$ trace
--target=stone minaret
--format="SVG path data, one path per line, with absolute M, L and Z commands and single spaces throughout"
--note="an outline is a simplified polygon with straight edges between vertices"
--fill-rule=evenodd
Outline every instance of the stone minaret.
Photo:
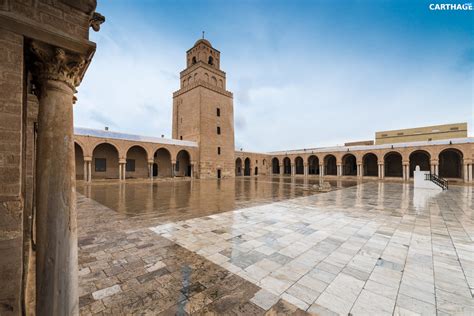
M 187 68 L 180 73 L 180 89 L 173 94 L 173 118 L 172 135 L 174 139 L 196 141 L 199 145 L 199 157 L 192 157 L 198 177 L 203 178 L 234 177 L 234 130 L 233 107 L 233 94 L 226 90 L 226 75 L 220 68 L 220 52 L 212 47 L 211 42 L 200 38 L 186 54 L 187 62 Z

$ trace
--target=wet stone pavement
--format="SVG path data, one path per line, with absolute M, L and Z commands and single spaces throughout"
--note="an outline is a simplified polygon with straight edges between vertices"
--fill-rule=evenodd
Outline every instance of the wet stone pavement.
M 396 315 L 473 314 L 474 258 L 473 187 L 453 187 L 447 192 L 418 191 L 408 184 L 368 182 L 353 186 L 348 183 L 338 185 L 350 187 L 326 193 L 316 193 L 312 188 L 312 180 L 281 178 L 262 178 L 225 181 L 189 181 L 154 184 L 147 183 L 101 184 L 78 188 L 78 198 L 80 309 L 82 315 L 98 314 L 111 315 L 134 314 L 277 315 L 298 314 L 345 315 Z

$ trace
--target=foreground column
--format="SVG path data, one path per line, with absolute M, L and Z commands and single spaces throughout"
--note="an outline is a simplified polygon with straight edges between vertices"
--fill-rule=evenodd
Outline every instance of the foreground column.
M 285 165 L 281 164 L 279 166 L 280 175 L 283 175 L 284 173 L 284 166 Z
M 39 101 L 37 151 L 36 186 L 37 199 L 36 204 L 36 245 L 37 249 L 36 260 L 36 315 L 78 315 L 78 290 L 77 225 L 75 178 L 75 166 L 73 128 L 73 102 L 75 87 L 80 83 L 80 76 L 85 68 L 85 62 L 83 58 L 39 42 L 32 42 L 31 47 L 34 57 L 34 78 L 39 87 L 38 96 Z
M 92 158 L 90 157 L 85 157 L 84 159 L 85 175 L 84 179 L 86 182 L 90 182 L 91 180 L 91 164 Z
M 153 160 L 149 160 L 148 163 L 148 167 L 149 177 L 152 181 L 153 177 Z
M 319 173 L 320 177 L 324 177 L 324 165 L 320 164 L 319 167 Z

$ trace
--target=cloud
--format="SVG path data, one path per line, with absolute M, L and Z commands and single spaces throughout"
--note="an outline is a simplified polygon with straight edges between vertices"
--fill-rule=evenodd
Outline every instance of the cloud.
M 221 65 L 227 76 L 227 89 L 234 92 L 235 144 L 245 150 L 264 151 L 327 146 L 342 144 L 347 141 L 373 139 L 375 131 L 462 121 L 469 121 L 471 132 L 473 127 L 472 76 L 473 47 L 466 39 L 472 35 L 459 26 L 453 27 L 462 19 L 436 20 L 442 18 L 413 11 L 421 22 L 383 7 L 382 16 L 369 14 L 374 2 L 365 10 L 361 2 L 346 22 L 344 14 L 321 1 L 315 8 L 306 3 L 304 8 L 297 6 L 284 7 L 285 2 L 278 2 L 270 7 L 263 2 L 217 6 L 205 2 L 184 19 L 176 16 L 178 8 L 170 2 L 159 6 L 132 6 L 120 12 L 120 0 L 109 15 L 102 9 L 108 18 L 100 32 L 93 35 L 98 47 L 96 54 L 80 89 L 75 110 L 75 125 L 102 128 L 106 124 L 122 132 L 156 136 L 163 134 L 171 137 L 172 93 L 179 88 L 179 73 L 185 68 L 185 53 L 193 44 L 203 26 L 211 37 L 211 41 L 221 52 Z M 407 19 L 417 27 L 416 32 L 401 26 Z M 358 19 L 360 23 L 354 28 L 352 23 Z

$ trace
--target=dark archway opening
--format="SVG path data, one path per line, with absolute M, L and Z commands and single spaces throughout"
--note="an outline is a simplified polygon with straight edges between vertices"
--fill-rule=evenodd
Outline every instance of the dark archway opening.
M 342 160 L 343 166 L 343 175 L 352 176 L 358 175 L 357 174 L 357 165 L 356 158 L 355 156 L 351 154 L 348 154 L 344 156 Z
M 272 173 L 275 174 L 280 174 L 280 169 L 279 160 L 277 158 L 273 158 L 272 161 Z
M 462 170 L 462 162 L 463 156 L 461 152 L 455 149 L 446 149 L 439 154 L 439 176 L 445 178 L 462 178 L 463 173 Z
M 291 160 L 287 157 L 285 157 L 283 161 L 284 173 L 286 175 L 291 175 Z
M 409 173 L 410 171 L 410 177 L 414 177 L 414 171 L 417 165 L 420 166 L 420 171 L 430 171 L 430 156 L 428 152 L 419 150 L 421 151 L 416 151 L 410 154 L 409 159 L 410 168 Z
M 372 153 L 369 153 L 363 156 L 363 175 L 366 176 L 373 176 L 377 177 L 378 175 L 378 159 L 376 155 Z
M 310 175 L 314 175 L 319 174 L 319 161 L 318 157 L 313 155 L 308 158 L 308 168 L 309 168 L 308 172 Z
M 153 163 L 153 177 L 157 177 L 158 175 L 158 165 L 157 163 Z
M 329 155 L 325 157 L 325 175 L 337 175 L 337 170 L 336 157 L 332 155 Z
M 301 157 L 297 157 L 295 160 L 295 173 L 301 175 L 305 174 L 304 173 L 304 162 L 302 158 Z
M 244 162 L 244 176 L 250 176 L 251 172 L 251 168 L 250 163 L 251 163 L 249 158 L 246 158 Z
M 386 154 L 384 158 L 384 164 L 385 172 L 384 172 L 386 177 L 403 177 L 403 173 L 402 158 L 401 154 L 400 154 L 396 152 L 391 152 L 387 154 Z
M 191 170 L 190 157 L 189 153 L 185 150 L 180 150 L 182 151 L 179 151 L 176 157 L 175 174 L 175 176 L 182 177 L 187 177 L 191 176 Z
M 238 176 L 242 176 L 242 162 L 241 158 L 237 158 L 236 160 L 235 167 L 235 175 Z

